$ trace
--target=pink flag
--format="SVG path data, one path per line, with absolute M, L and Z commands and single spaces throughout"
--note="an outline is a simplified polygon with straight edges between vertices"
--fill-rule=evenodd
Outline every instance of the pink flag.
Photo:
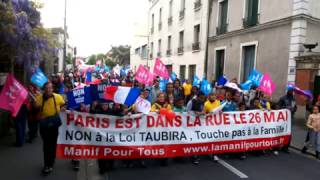
M 135 78 L 138 82 L 139 82 L 146 85 L 152 85 L 154 77 L 152 73 L 146 68 L 144 66 L 140 65 L 136 73 Z
M 102 62 L 101 60 L 97 60 L 96 62 L 96 66 L 101 66 Z
M 7 110 L 11 112 L 13 117 L 17 117 L 16 116 L 19 111 L 21 107 L 21 106 L 26 99 L 28 95 L 28 91 L 12 76 L 14 75 L 8 74 L 4 87 L 0 95 L 0 100 L 1 98 L 0 104 L 0 108 Z
M 272 94 L 276 88 L 276 86 L 272 81 L 269 75 L 270 74 L 264 74 L 264 75 L 261 81 L 260 85 L 258 89 L 259 89 L 265 93 L 271 96 Z
M 169 79 L 169 74 L 167 69 L 165 65 L 159 58 L 157 58 L 155 64 L 153 73 L 156 75 L 157 75 L 166 79 Z

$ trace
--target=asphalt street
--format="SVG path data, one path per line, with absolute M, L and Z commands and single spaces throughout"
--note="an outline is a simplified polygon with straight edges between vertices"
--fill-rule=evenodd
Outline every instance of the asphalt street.
M 148 163 L 148 168 L 125 168 L 120 166 L 120 165 L 106 175 L 108 180 L 125 180 L 138 179 L 167 180 L 210 180 L 214 179 L 223 180 L 247 179 L 262 180 L 282 180 L 286 179 L 291 180 L 320 180 L 320 162 L 312 157 L 303 155 L 292 150 L 290 154 L 281 153 L 277 156 L 270 154 L 258 157 L 254 156 L 250 156 L 245 160 L 240 160 L 233 158 L 223 158 L 218 163 L 214 162 L 207 158 L 203 157 L 200 165 L 194 165 L 187 159 L 183 162 L 177 162 L 171 161 L 168 167 L 160 167 L 154 160 Z

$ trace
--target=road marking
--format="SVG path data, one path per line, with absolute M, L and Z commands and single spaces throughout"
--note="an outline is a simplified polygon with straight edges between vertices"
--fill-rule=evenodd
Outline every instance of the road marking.
M 240 177 L 242 179 L 248 178 L 248 176 L 240 171 L 240 170 L 237 169 L 223 160 L 221 160 L 221 159 L 217 162 L 229 170 L 233 173 Z

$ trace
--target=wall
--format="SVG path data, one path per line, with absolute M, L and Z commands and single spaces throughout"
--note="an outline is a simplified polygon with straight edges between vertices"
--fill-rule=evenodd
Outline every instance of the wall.
M 197 65 L 196 74 L 201 78 L 202 78 L 204 71 L 205 52 L 207 32 L 207 6 L 208 0 L 201 0 L 202 5 L 200 10 L 195 12 L 194 7 L 194 0 L 186 0 L 185 16 L 181 21 L 179 18 L 180 4 L 180 0 L 173 0 L 173 8 L 172 15 L 173 21 L 171 26 L 168 26 L 169 8 L 169 0 L 159 0 L 151 7 L 149 15 L 149 27 L 150 39 L 149 41 L 154 43 L 154 49 L 152 53 L 154 58 L 157 54 L 158 50 L 158 40 L 161 39 L 161 45 L 162 43 L 161 52 L 161 58 L 165 64 L 173 64 L 173 70 L 178 76 L 180 71 L 180 65 L 186 65 L 187 67 L 190 65 Z M 200 24 L 200 51 L 196 52 L 192 51 L 192 44 L 194 40 L 194 26 Z M 184 32 L 184 51 L 183 55 L 178 55 L 179 37 L 179 32 L 183 30 Z M 167 46 L 167 40 L 169 35 L 173 36 L 171 42 L 171 48 L 172 56 L 166 56 Z M 159 9 L 162 8 L 162 27 L 161 31 L 158 30 L 159 16 Z M 151 27 L 151 17 L 154 13 L 154 33 L 152 34 L 150 33 Z M 154 59 L 153 59 L 150 64 L 152 70 L 154 62 Z M 188 77 L 188 67 L 185 76 Z
M 310 11 L 310 15 L 316 18 L 320 19 L 320 4 L 319 0 L 309 0 L 309 5 L 310 3 L 309 7 Z
M 292 0 L 260 0 L 259 9 L 260 15 L 259 20 L 259 24 L 263 24 L 269 22 L 289 17 L 292 15 Z M 234 31 L 238 30 L 243 29 L 243 21 L 245 9 L 245 0 L 229 0 L 228 9 L 228 32 Z M 210 25 L 210 36 L 216 36 L 216 28 L 218 25 L 218 17 L 219 12 L 218 7 L 218 0 L 213 0 L 212 8 L 213 12 L 211 16 Z
M 240 35 L 217 40 L 209 43 L 209 62 L 208 77 L 215 77 L 215 61 L 214 63 L 215 55 L 215 48 L 222 47 L 226 47 L 225 71 L 225 75 L 231 79 L 235 77 L 240 79 L 240 67 L 241 51 L 240 44 L 243 43 L 252 42 L 256 41 L 258 43 L 256 63 L 256 69 L 264 73 L 269 73 L 277 85 L 277 89 L 274 95 L 274 98 L 277 98 L 284 94 L 287 81 L 288 60 L 289 56 L 288 52 L 289 50 L 289 42 L 290 36 L 291 24 L 288 23 L 287 25 L 278 26 L 276 27 L 254 32 L 247 33 Z
M 307 24 L 306 41 L 307 44 L 311 43 L 312 44 L 318 42 L 319 45 L 314 49 L 312 51 L 316 52 L 320 52 L 320 22 L 308 22 Z

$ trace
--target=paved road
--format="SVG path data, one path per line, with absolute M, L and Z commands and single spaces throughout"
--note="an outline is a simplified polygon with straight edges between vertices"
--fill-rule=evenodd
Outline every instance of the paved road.
M 39 138 L 32 144 L 25 144 L 23 147 L 19 148 L 13 146 L 14 140 L 14 134 L 0 140 L 0 179 L 3 180 L 57 180 L 76 180 L 77 174 L 72 170 L 71 165 L 69 160 L 60 160 L 56 161 L 54 172 L 49 176 L 45 178 L 41 175 L 41 169 L 43 165 L 42 150 L 41 139 Z
M 141 168 L 126 168 L 118 167 L 107 175 L 108 180 L 128 180 L 141 178 L 143 179 L 164 180 L 162 179 L 171 180 L 210 180 L 214 179 L 225 180 L 232 180 L 244 178 L 262 180 L 282 180 L 286 179 L 295 180 L 320 180 L 320 161 L 313 159 L 315 158 L 306 157 L 298 153 L 291 152 L 290 154 L 280 154 L 278 157 L 271 154 L 265 156 L 259 157 L 250 156 L 244 161 L 236 159 L 224 159 L 218 163 L 213 162 L 207 159 L 203 160 L 199 166 L 192 165 L 189 161 L 182 163 L 171 162 L 168 167 L 160 167 L 159 165 L 149 162 L 149 167 L 145 169 Z

